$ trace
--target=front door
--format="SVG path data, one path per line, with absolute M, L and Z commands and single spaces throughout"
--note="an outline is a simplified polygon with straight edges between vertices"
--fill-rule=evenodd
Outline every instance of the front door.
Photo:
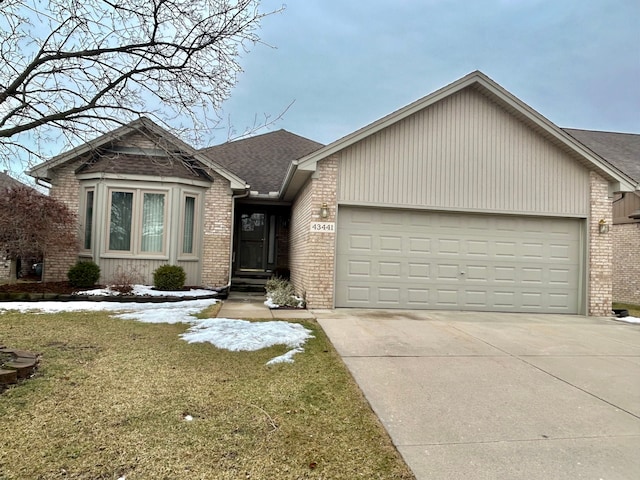
M 236 263 L 238 270 L 251 271 L 262 271 L 266 270 L 266 257 L 267 221 L 267 215 L 263 212 L 241 212 L 238 228 L 239 237 Z

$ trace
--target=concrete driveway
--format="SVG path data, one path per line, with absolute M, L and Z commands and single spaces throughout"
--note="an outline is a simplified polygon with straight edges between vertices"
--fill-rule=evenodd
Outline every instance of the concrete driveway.
M 392 311 L 340 309 L 332 311 L 313 311 L 389 433 L 396 446 L 418 479 L 606 479 L 640 479 L 640 325 L 627 324 L 608 319 L 576 316 L 418 311 Z

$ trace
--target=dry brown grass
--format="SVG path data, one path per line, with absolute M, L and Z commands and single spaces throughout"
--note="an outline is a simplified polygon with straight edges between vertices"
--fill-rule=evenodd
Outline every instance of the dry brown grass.
M 409 479 L 413 478 L 322 331 L 314 322 L 304 322 L 316 335 L 292 364 L 264 366 L 269 359 L 286 351 L 284 346 L 253 352 L 227 352 L 206 344 L 188 344 L 177 337 L 188 328 L 184 325 L 146 324 L 109 318 L 104 312 L 39 315 L 11 313 L 0 315 L 0 341 L 13 347 L 42 353 L 41 366 L 36 377 L 9 389 L 0 396 L 0 479 L 116 479 L 126 474 L 126 479 Z M 187 413 L 195 419 L 189 423 L 183 419 Z

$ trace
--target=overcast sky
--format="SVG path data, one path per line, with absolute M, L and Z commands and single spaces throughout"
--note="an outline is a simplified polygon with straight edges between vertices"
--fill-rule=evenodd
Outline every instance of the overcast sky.
M 239 132 L 266 114 L 276 118 L 291 102 L 296 102 L 270 130 L 284 129 L 323 143 L 329 143 L 475 70 L 480 70 L 537 111 L 561 127 L 640 133 L 640 0 L 291 0 L 282 13 L 265 18 L 259 33 L 264 42 L 276 48 L 257 45 L 240 60 L 244 70 L 224 109 L 224 115 Z M 278 8 L 282 2 L 264 0 L 262 9 Z M 211 143 L 224 141 L 220 133 Z

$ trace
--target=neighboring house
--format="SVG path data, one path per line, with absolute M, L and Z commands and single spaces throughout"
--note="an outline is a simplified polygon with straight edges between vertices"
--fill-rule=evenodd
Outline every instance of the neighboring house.
M 618 302 L 640 304 L 640 187 L 636 186 L 636 191 L 616 194 L 613 199 L 613 224 L 611 228 L 613 247 L 613 300 Z M 563 129 L 568 133 L 637 182 L 640 186 L 640 134 L 634 134 L 568 129 Z
M 634 192 L 638 182 L 479 72 L 475 72 L 325 147 L 282 130 L 197 151 L 144 117 L 34 168 L 30 175 L 51 183 L 51 194 L 80 212 L 80 245 L 49 260 L 48 279 L 62 278 L 76 258 L 93 258 L 101 267 L 105 283 L 120 269 L 137 269 L 149 282 L 152 270 L 166 262 L 184 266 L 188 284 L 221 287 L 240 277 L 258 278 L 289 271 L 293 284 L 311 308 L 358 307 L 609 314 L 612 300 L 611 233 L 600 233 L 600 224 L 612 224 L 612 194 Z
M 13 261 L 13 269 L 12 266 L 12 261 L 7 254 L 5 248 L 0 244 L 0 281 L 5 281 L 11 279 L 15 280 L 17 274 L 21 274 L 15 270 L 17 270 L 15 258 Z M 0 172 L 0 194 L 4 194 L 5 190 L 8 189 L 18 187 L 26 187 L 28 186 L 15 179 L 7 174 L 7 170 L 3 172 Z

